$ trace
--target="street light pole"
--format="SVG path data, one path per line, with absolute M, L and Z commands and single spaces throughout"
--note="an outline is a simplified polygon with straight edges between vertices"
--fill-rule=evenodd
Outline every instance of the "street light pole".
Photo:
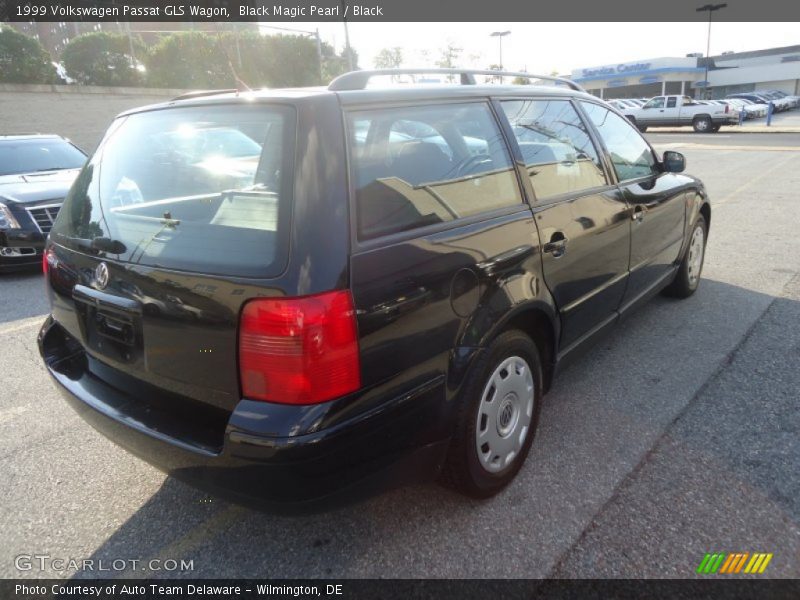
M 348 71 L 354 71 L 354 66 L 350 44 L 350 40 L 349 35 L 348 26 L 346 18 L 343 18 L 343 22 L 345 35 L 345 50 L 347 55 Z M 342 13 L 344 16 L 345 8 L 345 0 L 340 0 L 340 5 L 342 8 Z
M 697 8 L 695 12 L 708 12 L 707 51 L 705 57 L 704 87 L 704 91 L 703 95 L 706 100 L 709 96 L 709 87 L 708 76 L 710 57 L 710 40 L 711 32 L 712 14 L 713 12 L 727 7 L 727 3 L 723 3 L 719 4 L 707 4 Z
M 498 31 L 490 33 L 490 37 L 497 37 L 499 42 L 499 65 L 501 72 L 503 69 L 502 46 L 502 38 L 507 35 L 511 34 L 511 31 Z

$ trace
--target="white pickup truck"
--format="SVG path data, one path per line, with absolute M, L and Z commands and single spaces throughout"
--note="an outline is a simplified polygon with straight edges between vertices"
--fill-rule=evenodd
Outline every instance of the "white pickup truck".
M 722 125 L 732 125 L 738 123 L 738 114 L 726 105 L 700 104 L 688 96 L 674 95 L 652 97 L 640 108 L 627 108 L 621 112 L 643 132 L 649 127 L 670 127 L 691 125 L 695 132 L 702 133 L 717 132 Z

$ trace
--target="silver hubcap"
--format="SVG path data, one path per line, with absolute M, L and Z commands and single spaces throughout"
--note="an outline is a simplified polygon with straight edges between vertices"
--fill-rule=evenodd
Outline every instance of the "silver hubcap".
M 705 120 L 699 120 L 696 125 L 697 129 L 701 131 L 706 131 L 709 127 L 708 122 Z
M 525 360 L 517 356 L 513 356 L 504 360 L 493 372 L 482 393 L 476 424 L 476 447 L 481 464 L 489 472 L 496 473 L 508 467 L 521 450 L 528 435 L 533 412 L 534 400 L 534 383 L 530 367 Z
M 694 232 L 690 244 L 688 260 L 688 276 L 689 282 L 692 287 L 696 285 L 701 273 L 703 263 L 704 247 L 704 229 L 699 225 Z

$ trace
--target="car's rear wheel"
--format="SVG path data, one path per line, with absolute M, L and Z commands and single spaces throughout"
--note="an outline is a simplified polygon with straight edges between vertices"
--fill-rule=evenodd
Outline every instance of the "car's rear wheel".
M 693 121 L 693 128 L 695 132 L 700 133 L 705 133 L 712 132 L 713 127 L 713 123 L 710 117 L 706 116 L 698 116 Z
M 665 290 L 666 294 L 680 298 L 686 298 L 692 295 L 698 288 L 703 267 L 708 228 L 704 216 L 699 214 L 692 230 L 689 245 L 673 281 Z
M 637 127 L 639 131 L 643 133 L 647 131 L 648 127 L 646 125 L 638 124 Z
M 537 347 L 529 337 L 519 330 L 510 330 L 497 337 L 484 352 L 468 375 L 463 387 L 460 407 L 448 457 L 441 478 L 442 482 L 472 497 L 487 498 L 497 493 L 512 481 L 524 462 L 530 449 L 538 422 L 542 393 L 542 369 Z

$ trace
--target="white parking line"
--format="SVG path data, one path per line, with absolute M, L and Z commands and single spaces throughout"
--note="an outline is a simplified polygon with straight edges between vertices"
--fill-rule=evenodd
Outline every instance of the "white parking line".
M 36 326 L 41 326 L 46 315 L 40 315 L 38 316 L 19 320 L 0 326 L 0 335 L 4 335 Z
M 789 154 L 784 160 L 777 162 L 771 167 L 763 171 L 758 175 L 752 178 L 719 200 L 715 202 L 712 201 L 712 206 L 716 207 L 722 204 L 726 203 L 740 194 L 748 188 L 770 176 L 777 171 L 784 169 L 789 162 L 796 158 L 794 154 Z

